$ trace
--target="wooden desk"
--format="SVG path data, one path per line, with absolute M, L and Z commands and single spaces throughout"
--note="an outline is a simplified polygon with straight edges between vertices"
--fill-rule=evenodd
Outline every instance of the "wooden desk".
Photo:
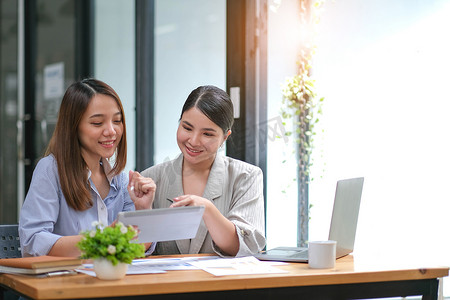
M 360 299 L 417 295 L 423 295 L 423 299 L 437 299 L 438 285 L 437 278 L 448 276 L 449 267 L 385 269 L 376 269 L 372 267 L 360 267 L 354 262 L 353 255 L 338 259 L 335 270 L 317 270 L 309 269 L 307 264 L 293 263 L 278 267 L 290 272 L 281 274 L 247 275 L 216 277 L 202 270 L 169 271 L 164 274 L 129 275 L 118 281 L 104 281 L 82 274 L 49 278 L 34 278 L 25 276 L 6 274 L 0 274 L 0 285 L 5 289 L 11 289 L 27 297 L 38 299 L 61 299 L 92 298 L 117 299 L 128 297 L 135 299 L 228 299 L 259 299 L 308 299 Z

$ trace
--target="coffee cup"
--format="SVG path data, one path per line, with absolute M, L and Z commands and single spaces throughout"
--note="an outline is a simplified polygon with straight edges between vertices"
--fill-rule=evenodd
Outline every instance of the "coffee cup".
M 325 241 L 310 241 L 308 244 L 308 256 L 309 254 L 308 263 L 310 268 L 324 269 L 329 268 L 334 268 L 336 259 L 336 241 L 330 240 Z

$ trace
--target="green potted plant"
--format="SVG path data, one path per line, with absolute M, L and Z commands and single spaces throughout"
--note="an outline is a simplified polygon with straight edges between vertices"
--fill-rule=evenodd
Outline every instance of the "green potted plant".
M 99 222 L 93 222 L 94 229 L 82 232 L 83 238 L 77 245 L 82 253 L 81 258 L 89 259 L 93 260 L 94 271 L 99 279 L 110 280 L 114 280 L 123 278 L 127 271 L 129 265 L 133 259 L 145 256 L 145 248 L 143 244 L 136 243 L 131 241 L 137 236 L 137 230 L 131 226 L 126 226 L 118 221 L 114 226 L 104 227 Z

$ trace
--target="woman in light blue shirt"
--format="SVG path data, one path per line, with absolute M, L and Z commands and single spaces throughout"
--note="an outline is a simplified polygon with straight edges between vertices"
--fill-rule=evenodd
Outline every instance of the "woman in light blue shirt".
M 78 256 L 80 253 L 76 245 L 81 238 L 80 232 L 92 228 L 92 222 L 97 221 L 106 226 L 111 224 L 116 219 L 118 212 L 151 208 L 156 187 L 151 179 L 142 177 L 138 172 L 130 171 L 128 175 L 123 172 L 126 162 L 126 133 L 124 112 L 119 96 L 110 86 L 103 82 L 93 79 L 85 79 L 71 85 L 67 90 L 61 103 L 57 123 L 44 158 L 39 161 L 34 171 L 30 187 L 20 213 L 19 228 L 22 256 L 52 255 L 57 256 Z M 114 161 L 110 160 L 114 155 Z

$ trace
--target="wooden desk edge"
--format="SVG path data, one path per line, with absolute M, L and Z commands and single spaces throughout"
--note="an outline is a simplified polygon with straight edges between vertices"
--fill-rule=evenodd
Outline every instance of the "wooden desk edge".
M 392 281 L 432 279 L 449 276 L 449 267 L 439 267 L 435 268 L 411 269 L 400 270 L 356 272 L 352 271 L 344 272 L 337 270 L 326 270 L 315 273 L 308 272 L 303 274 L 294 273 L 228 276 L 217 277 L 201 270 L 189 271 L 170 271 L 164 274 L 127 275 L 122 281 L 102 281 L 90 276 L 83 274 L 50 278 L 32 278 L 27 276 L 4 274 L 0 276 L 0 284 L 16 290 L 29 297 L 39 299 L 65 299 L 74 298 L 113 297 L 177 293 L 204 292 L 288 287 L 305 286 L 381 282 Z M 290 264 L 279 267 L 283 269 L 305 268 L 305 265 Z M 171 280 L 167 280 L 167 276 L 171 276 Z M 190 272 L 187 276 L 185 272 Z

